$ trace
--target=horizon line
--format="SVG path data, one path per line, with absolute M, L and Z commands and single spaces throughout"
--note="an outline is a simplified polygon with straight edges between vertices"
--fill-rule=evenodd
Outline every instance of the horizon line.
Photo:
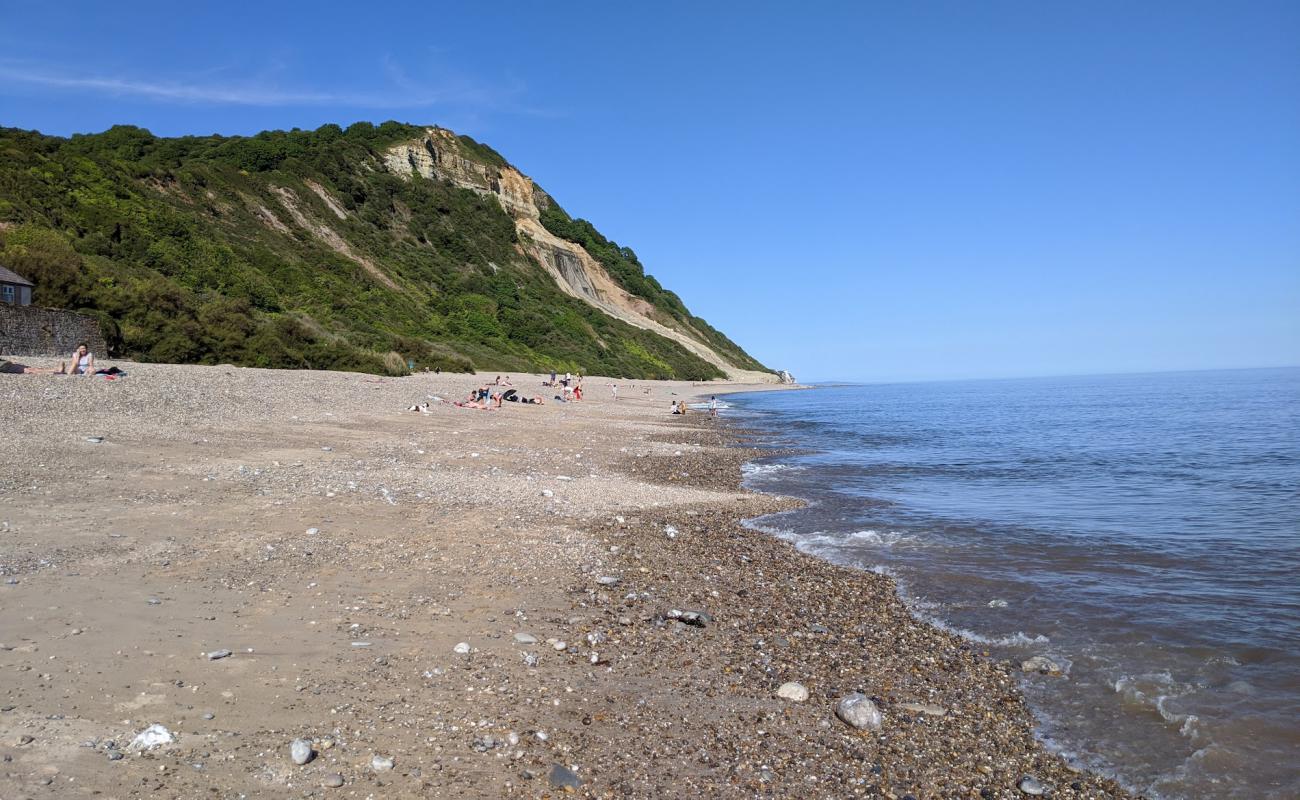
M 922 383 L 941 383 L 983 381 L 1001 381 L 1067 378 L 1188 374 L 1192 373 L 1300 369 L 1300 363 L 1289 364 L 1234 367 L 1219 367 L 1129 370 L 1094 372 L 1049 373 L 1026 375 L 1013 375 L 966 377 L 923 378 L 845 379 L 797 380 L 800 384 L 810 386 L 869 386 Z

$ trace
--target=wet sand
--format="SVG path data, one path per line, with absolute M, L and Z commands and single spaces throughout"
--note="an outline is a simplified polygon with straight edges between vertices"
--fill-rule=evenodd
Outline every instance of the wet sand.
M 0 376 L 0 622 L 0 797 L 548 797 L 1025 797 L 1027 774 L 1054 797 L 1126 797 L 1112 782 L 1072 770 L 1036 743 L 1012 666 L 992 661 L 968 642 L 912 620 L 886 577 L 830 565 L 738 523 L 790 502 L 739 490 L 740 466 L 750 455 L 731 431 L 700 414 L 670 417 L 669 401 L 742 387 L 620 381 L 617 403 L 601 378 L 588 378 L 584 402 L 475 412 L 435 403 L 429 415 L 403 411 L 431 395 L 458 399 L 486 376 L 424 375 L 394 380 L 352 374 L 127 364 L 130 376 L 115 383 L 57 376 Z M 880 730 L 857 730 L 837 718 L 834 704 L 852 691 L 871 697 L 882 715 Z M 176 740 L 151 750 L 129 750 L 133 737 L 157 723 Z M 775 696 L 789 680 L 807 687 L 803 703 Z M 289 743 L 309 741 L 313 760 L 295 765 Z M 538 376 L 513 376 L 525 393 L 542 392 Z

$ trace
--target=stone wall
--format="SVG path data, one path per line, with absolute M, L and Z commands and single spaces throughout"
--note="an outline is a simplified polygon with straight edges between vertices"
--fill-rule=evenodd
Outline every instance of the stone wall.
M 74 312 L 0 303 L 0 354 L 35 356 L 69 356 L 80 342 L 86 342 L 98 359 L 107 356 L 106 347 L 98 322 L 95 318 Z

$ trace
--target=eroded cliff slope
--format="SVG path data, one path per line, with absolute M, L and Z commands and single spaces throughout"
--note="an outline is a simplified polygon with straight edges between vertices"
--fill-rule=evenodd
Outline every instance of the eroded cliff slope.
M 590 304 L 612 317 L 678 342 L 689 351 L 716 366 L 734 380 L 773 381 L 777 378 L 769 371 L 749 368 L 757 363 L 736 363 L 711 347 L 696 330 L 667 314 L 660 313 L 650 301 L 627 290 L 581 244 L 559 237 L 541 223 L 542 212 L 556 207 L 553 198 L 513 166 L 487 164 L 465 156 L 463 143 L 453 132 L 439 128 L 428 128 L 419 139 L 393 145 L 384 155 L 385 166 L 396 174 L 446 180 L 457 186 L 495 197 L 514 221 L 523 250 L 545 269 L 564 293 Z

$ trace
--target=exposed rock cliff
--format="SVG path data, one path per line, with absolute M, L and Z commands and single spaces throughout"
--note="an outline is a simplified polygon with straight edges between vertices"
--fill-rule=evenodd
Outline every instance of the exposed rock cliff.
M 494 197 L 514 221 L 523 250 L 548 272 L 563 291 L 594 306 L 612 317 L 678 342 L 689 351 L 720 368 L 733 380 L 776 382 L 778 377 L 770 373 L 739 368 L 691 333 L 656 319 L 655 309 L 649 302 L 628 292 L 613 279 L 605 268 L 580 245 L 557 237 L 541 225 L 540 214 L 554 201 L 526 175 L 511 166 L 486 164 L 463 155 L 461 143 L 453 132 L 439 128 L 428 128 L 420 139 L 392 146 L 384 154 L 385 166 L 395 174 L 445 180 L 457 186 Z

